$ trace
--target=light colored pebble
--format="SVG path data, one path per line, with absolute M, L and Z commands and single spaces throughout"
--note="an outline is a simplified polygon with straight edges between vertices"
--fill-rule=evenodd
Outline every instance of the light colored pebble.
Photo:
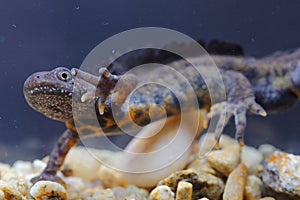
M 276 149 L 275 147 L 269 144 L 263 144 L 259 146 L 258 150 L 262 153 L 265 158 L 269 157 Z
M 5 199 L 5 195 L 3 191 L 1 189 L 0 192 L 0 200 L 4 200 Z
M 28 192 L 31 185 L 32 184 L 27 184 L 26 182 L 22 180 L 18 180 L 17 182 L 16 180 L 14 186 L 17 191 L 24 197 L 26 197 L 27 200 L 29 196 L 30 196 Z
M 0 180 L 0 190 L 2 194 L 0 194 L 2 197 L 3 195 L 5 200 L 6 200 L 6 198 L 17 200 L 22 200 L 24 199 L 20 192 L 11 184 L 5 182 Z
M 95 173 L 99 168 L 101 164 L 101 162 L 94 157 L 98 156 L 101 152 L 99 150 L 90 148 L 88 150 L 84 147 L 74 147 L 69 151 L 65 159 L 64 164 L 62 167 L 62 170 L 66 169 L 70 169 L 72 172 L 72 176 L 77 176 L 82 178 L 85 180 L 94 180 L 98 178 L 96 173 Z
M 116 199 L 122 199 L 123 198 L 125 193 L 126 193 L 126 189 L 122 187 L 113 187 L 112 190 Z
M 66 177 L 64 178 L 64 182 L 68 185 L 67 190 L 68 198 L 71 199 L 75 199 L 80 197 L 83 190 L 84 191 L 86 187 L 86 186 L 83 180 L 79 177 L 75 177 L 69 176 L 71 177 Z
M 247 167 L 243 164 L 239 164 L 230 174 L 228 177 L 225 187 L 223 196 L 223 200 L 243 200 L 245 186 L 247 181 Z
M 198 200 L 210 200 L 208 198 L 204 197 L 200 199 Z
M 275 198 L 271 197 L 265 197 L 263 198 L 259 199 L 261 200 L 277 200 Z
M 184 181 L 180 181 L 178 184 L 177 190 L 176 193 L 176 200 L 190 200 L 192 199 L 193 185 L 190 183 Z
M 201 137 L 198 144 L 199 146 L 199 157 L 206 156 L 206 154 L 211 152 L 213 150 L 214 146 L 216 143 L 215 138 L 215 134 L 213 133 L 208 133 L 202 136 Z M 237 143 L 237 141 L 229 136 L 223 134 L 220 139 L 220 146 L 222 149 L 228 147 L 232 145 L 236 145 Z
M 168 177 L 159 182 L 159 185 L 166 185 L 170 187 L 172 191 L 176 190 L 179 182 L 184 181 L 192 183 L 193 187 L 199 189 L 194 189 L 193 192 L 193 198 L 199 198 L 204 196 L 212 200 L 218 200 L 222 193 L 224 189 L 224 185 L 223 181 L 219 178 L 210 174 L 206 173 L 202 171 L 197 171 L 194 169 L 186 169 L 188 170 L 184 170 L 178 171 L 172 174 Z M 199 185 L 201 186 L 203 187 L 199 187 Z
M 110 189 L 107 189 L 103 190 L 99 190 L 95 191 L 95 192 L 92 197 L 95 200 L 115 200 L 115 197 L 113 191 Z
M 205 157 L 200 157 L 202 158 L 197 158 L 194 160 L 193 160 L 191 164 L 187 166 L 187 169 L 191 169 L 190 168 L 197 170 L 195 171 L 202 171 L 216 176 L 220 176 L 220 173 L 218 172 L 210 166 Z
M 239 164 L 240 160 L 240 146 L 237 144 L 233 144 L 235 145 L 232 145 L 220 150 L 215 150 L 207 154 L 207 157 L 206 157 L 209 164 L 215 169 L 223 174 L 223 175 L 228 176 L 236 167 Z
M 271 188 L 280 194 L 285 194 L 296 198 L 300 198 L 300 156 L 295 155 L 286 153 L 281 151 L 275 150 L 272 154 L 266 161 L 266 163 L 264 166 L 264 170 L 262 174 L 262 179 L 264 184 Z
M 162 186 L 159 186 L 152 190 L 152 192 L 150 194 L 150 200 L 174 200 L 174 192 L 172 192 L 172 191 L 169 187 L 165 185 L 160 185 Z
M 7 182 L 11 182 L 13 180 L 18 180 L 20 178 L 13 170 L 9 169 L 7 170 L 3 170 L 0 175 L 1 175 L 1 180 Z
M 17 175 L 26 174 L 32 173 L 33 171 L 33 164 L 30 162 L 24 161 L 18 160 L 20 161 L 17 161 L 13 164 L 12 169 Z
M 129 186 L 125 188 L 121 187 L 116 187 L 112 188 L 112 190 L 114 194 L 116 200 L 122 199 L 123 200 L 136 200 L 134 199 L 141 200 L 146 200 L 149 195 L 148 191 L 145 190 L 132 185 L 129 185 Z
M 6 171 L 10 169 L 10 165 L 2 163 L 0 163 L 0 174 L 2 171 Z
M 253 147 L 247 146 L 245 146 L 241 148 L 241 163 L 245 164 L 248 170 L 248 173 L 251 174 L 257 174 L 261 172 L 263 168 L 261 164 L 264 158 L 262 153 Z
M 120 176 L 119 172 L 118 172 L 115 170 L 104 165 L 101 165 L 97 172 L 97 175 L 102 182 L 104 186 L 110 188 L 116 186 L 124 186 L 126 185 Z
M 43 160 L 40 160 L 36 159 L 35 161 L 34 159 L 32 166 L 33 164 L 33 172 L 36 172 L 34 173 L 38 172 L 38 173 L 44 170 L 47 164 L 47 162 Z M 47 159 L 48 161 L 48 156 Z
M 60 200 L 67 200 L 67 193 L 64 187 L 58 183 L 49 181 L 38 181 L 38 182 L 34 184 L 32 188 L 30 190 L 30 194 L 37 200 L 45 200 L 50 199 L 55 197 Z
M 248 200 L 256 200 L 261 198 L 262 188 L 263 187 L 262 182 L 256 175 L 249 175 L 247 179 L 247 182 L 245 188 L 245 199 Z

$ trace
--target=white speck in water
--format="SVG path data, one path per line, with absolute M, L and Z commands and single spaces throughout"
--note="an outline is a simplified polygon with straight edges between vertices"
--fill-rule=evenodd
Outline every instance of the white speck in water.
M 104 26 L 109 25 L 109 22 L 103 22 L 102 25 Z
M 115 54 L 115 50 L 112 50 L 111 53 L 114 54 Z
M 81 9 L 80 8 L 80 6 L 76 5 L 73 7 L 77 10 Z
M 16 24 L 12 24 L 12 27 L 16 28 L 18 26 Z

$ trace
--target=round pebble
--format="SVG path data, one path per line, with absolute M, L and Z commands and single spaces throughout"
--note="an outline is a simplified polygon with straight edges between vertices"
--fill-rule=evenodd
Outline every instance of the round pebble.
M 163 185 L 156 187 L 150 194 L 150 200 L 174 200 L 174 194 L 168 186 Z
M 47 181 L 40 181 L 33 185 L 33 186 L 30 191 L 30 194 L 37 200 L 49 200 L 55 197 L 60 200 L 67 200 L 67 193 L 64 187 L 60 184 L 55 182 Z

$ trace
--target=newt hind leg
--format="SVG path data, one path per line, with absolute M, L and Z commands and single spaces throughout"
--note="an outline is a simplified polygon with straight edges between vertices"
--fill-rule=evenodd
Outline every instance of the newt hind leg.
M 257 115 L 265 116 L 267 115 L 266 111 L 262 107 L 262 106 L 256 103 L 254 93 L 250 84 L 246 78 L 242 74 L 237 72 L 227 71 L 224 75 L 223 79 L 226 87 L 228 88 L 228 101 L 224 102 L 217 103 L 211 107 L 210 111 L 209 111 L 204 120 L 204 128 L 207 128 L 210 120 L 214 117 L 220 115 L 216 128 L 215 133 L 215 138 L 216 142 L 215 147 L 219 149 L 219 141 L 223 130 L 226 125 L 231 117 L 234 116 L 235 120 L 235 125 L 236 129 L 235 136 L 241 147 L 244 145 L 244 133 L 246 126 L 246 115 L 247 111 Z

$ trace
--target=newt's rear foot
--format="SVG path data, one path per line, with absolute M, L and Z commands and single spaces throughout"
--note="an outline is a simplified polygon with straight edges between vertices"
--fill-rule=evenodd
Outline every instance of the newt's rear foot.
M 34 184 L 39 181 L 46 180 L 44 181 L 49 181 L 56 182 L 60 184 L 65 188 L 67 188 L 67 186 L 65 182 L 59 177 L 56 175 L 51 173 L 47 173 L 43 172 L 42 174 L 38 176 L 31 179 L 32 184 Z
M 222 132 L 224 128 L 228 122 L 231 117 L 233 116 L 235 117 L 235 121 L 236 131 L 235 136 L 241 147 L 242 146 L 244 145 L 244 138 L 243 138 L 246 125 L 246 112 L 249 111 L 257 115 L 265 116 L 267 115 L 265 110 L 257 103 L 256 103 L 254 98 L 252 97 L 247 97 L 249 98 L 239 100 L 235 102 L 224 102 L 218 103 L 212 106 L 209 113 L 206 116 L 204 120 L 204 128 L 207 128 L 210 119 L 218 115 L 220 116 L 217 125 L 215 132 L 215 139 L 216 141 L 215 148 L 219 148 L 220 147 L 219 142 Z

